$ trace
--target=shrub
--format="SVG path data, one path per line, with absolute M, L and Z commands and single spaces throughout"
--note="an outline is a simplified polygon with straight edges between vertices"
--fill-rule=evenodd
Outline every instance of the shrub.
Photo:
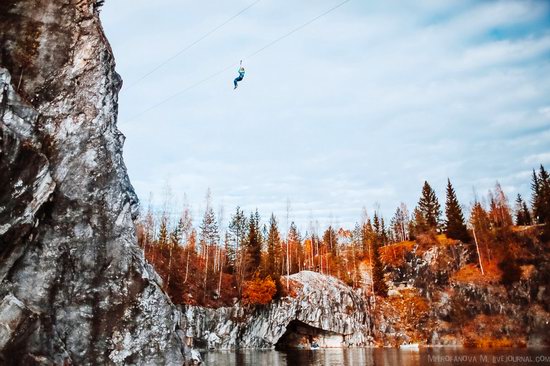
M 263 279 L 257 277 L 250 281 L 246 281 L 243 288 L 242 296 L 242 300 L 244 304 L 256 305 L 265 305 L 270 302 L 277 291 L 276 282 L 272 280 L 270 276 L 268 276 Z

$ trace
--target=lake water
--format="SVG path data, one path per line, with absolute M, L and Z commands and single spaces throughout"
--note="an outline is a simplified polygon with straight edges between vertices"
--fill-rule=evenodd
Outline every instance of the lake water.
M 388 365 L 392 366 L 455 365 L 484 366 L 493 365 L 550 365 L 550 349 L 492 349 L 486 350 L 442 347 L 421 349 L 419 351 L 411 350 L 367 348 L 309 350 L 297 351 L 249 351 L 227 352 L 220 351 L 201 353 L 206 366 L 357 366 L 379 366 Z

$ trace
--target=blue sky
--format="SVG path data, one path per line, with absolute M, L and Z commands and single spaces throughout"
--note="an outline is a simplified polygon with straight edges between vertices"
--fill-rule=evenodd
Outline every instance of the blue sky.
M 475 194 L 484 195 L 498 180 L 512 200 L 518 192 L 528 196 L 531 170 L 541 164 L 550 165 L 550 1 L 445 1 L 441 0 L 372 2 L 354 0 L 244 62 L 248 74 L 236 92 L 232 89 L 235 67 L 145 113 L 141 112 L 232 64 L 337 4 L 338 0 L 277 1 L 263 0 L 228 24 L 137 84 L 143 75 L 254 1 L 232 1 L 184 2 L 180 0 L 136 1 L 109 0 L 104 5 L 101 17 L 125 84 L 120 94 L 119 128 L 127 137 L 124 154 L 132 183 L 145 207 L 152 191 L 154 204 L 160 208 L 169 188 L 172 198 L 167 205 L 171 212 L 180 211 L 185 193 L 196 217 L 201 215 L 207 188 L 211 189 L 215 207 L 223 206 L 226 219 L 238 204 L 248 211 L 258 208 L 265 219 L 273 211 L 285 225 L 286 207 L 290 201 L 290 217 L 305 231 L 312 216 L 323 227 L 330 223 L 352 227 L 361 217 L 362 208 L 379 209 L 388 220 L 402 200 L 412 209 L 417 202 L 423 181 L 428 179 L 443 203 L 447 176 L 451 179 L 463 204 L 467 209 Z

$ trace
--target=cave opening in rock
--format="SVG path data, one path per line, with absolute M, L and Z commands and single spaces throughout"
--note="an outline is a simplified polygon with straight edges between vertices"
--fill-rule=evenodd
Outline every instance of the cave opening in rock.
M 338 333 L 333 332 L 314 327 L 297 320 L 292 320 L 287 326 L 285 332 L 278 341 L 275 346 L 277 350 L 294 349 L 309 349 L 314 348 L 317 346 L 321 348 L 342 347 L 343 341 L 343 335 Z

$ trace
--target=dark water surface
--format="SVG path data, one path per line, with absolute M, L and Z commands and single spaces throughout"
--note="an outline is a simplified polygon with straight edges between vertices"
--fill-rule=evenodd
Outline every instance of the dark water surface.
M 367 348 L 307 350 L 293 351 L 247 351 L 229 352 L 219 351 L 202 353 L 206 366 L 356 366 L 376 366 L 389 365 L 393 366 L 446 365 L 468 365 L 472 366 L 505 365 L 509 366 L 530 365 L 550 365 L 550 349 L 546 348 L 538 349 L 494 349 L 484 350 L 444 347 L 446 348 L 431 348 L 416 350 L 382 349 Z

